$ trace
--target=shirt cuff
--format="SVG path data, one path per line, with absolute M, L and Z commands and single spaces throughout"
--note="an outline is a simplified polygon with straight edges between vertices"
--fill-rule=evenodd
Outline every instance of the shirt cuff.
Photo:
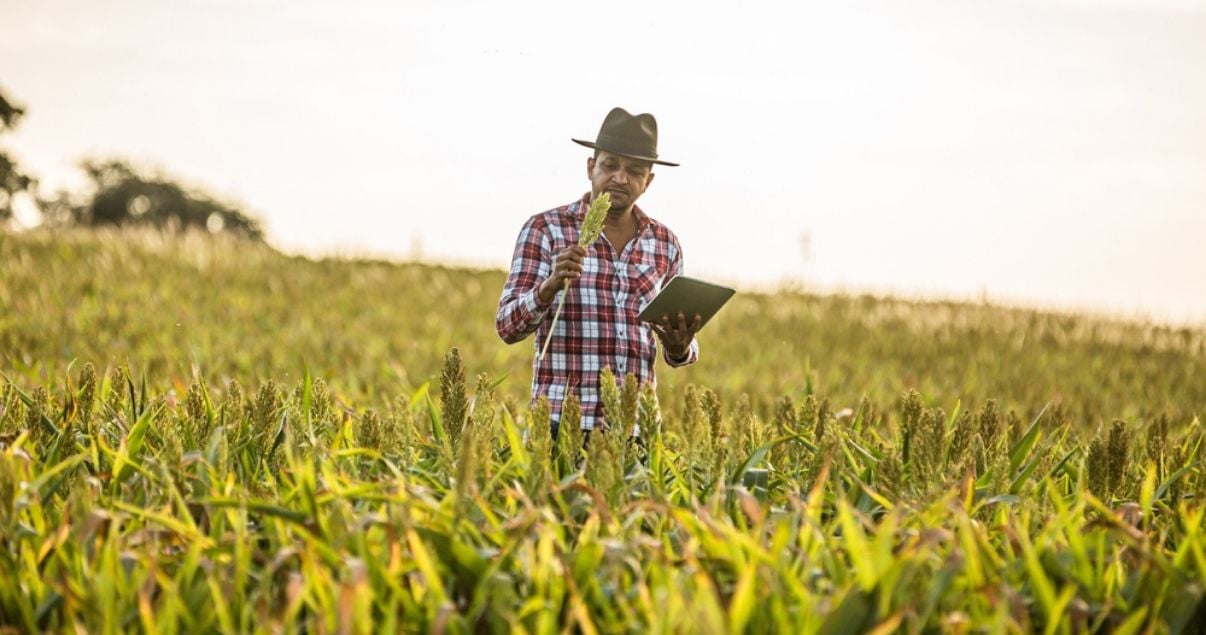
M 520 303 L 527 318 L 525 321 L 530 324 L 540 321 L 552 306 L 552 302 L 545 304 L 541 304 L 539 297 L 539 288 L 538 286 L 521 296 Z
M 692 364 L 698 360 L 699 352 L 698 341 L 693 339 L 684 358 L 676 359 L 672 358 L 669 352 L 663 347 L 663 356 L 665 360 L 670 367 L 680 367 Z

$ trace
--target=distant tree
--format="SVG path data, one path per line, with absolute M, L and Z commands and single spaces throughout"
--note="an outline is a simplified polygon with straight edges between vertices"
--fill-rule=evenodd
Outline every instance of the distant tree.
M 199 229 L 215 233 L 225 233 L 257 241 L 263 241 L 263 232 L 258 222 L 238 209 L 216 200 L 204 192 L 188 189 L 162 174 L 147 175 L 121 160 L 86 160 L 80 166 L 92 183 L 94 192 L 86 203 L 74 203 L 62 192 L 57 199 L 42 202 L 44 218 L 48 223 L 56 225 L 72 224 L 83 226 L 149 226 L 171 231 Z
M 30 191 L 35 185 L 35 180 L 21 172 L 16 163 L 7 153 L 0 149 L 0 223 L 12 217 L 12 205 L 14 197 L 18 193 Z M 4 94 L 0 91 L 0 134 L 14 129 L 25 110 L 10 102 Z

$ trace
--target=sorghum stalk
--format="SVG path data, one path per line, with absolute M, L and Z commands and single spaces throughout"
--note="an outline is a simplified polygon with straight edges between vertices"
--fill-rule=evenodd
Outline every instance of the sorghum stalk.
M 593 200 L 587 210 L 579 236 L 578 245 L 584 248 L 588 247 L 596 241 L 602 232 L 607 212 L 610 208 L 610 193 L 604 192 Z M 543 360 L 564 305 L 565 300 L 570 284 L 570 280 L 566 279 L 563 284 L 562 293 L 545 341 L 540 354 L 540 359 Z
M 459 351 L 456 347 L 452 347 L 446 353 L 440 382 L 441 400 L 441 420 L 448 435 L 451 449 L 457 448 L 460 435 L 465 424 L 468 405 L 466 394 L 464 366 Z

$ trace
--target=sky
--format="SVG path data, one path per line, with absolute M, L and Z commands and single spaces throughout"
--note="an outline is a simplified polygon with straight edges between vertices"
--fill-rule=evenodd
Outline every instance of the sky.
M 0 27 L 0 90 L 29 110 L 15 133 L 0 140 L 48 191 L 82 186 L 76 165 L 83 157 L 122 157 L 161 171 L 241 205 L 264 222 L 272 245 L 292 253 L 413 259 L 506 268 L 518 230 L 528 216 L 569 202 L 587 190 L 586 151 L 568 139 L 594 137 L 607 110 L 616 105 L 658 117 L 660 156 L 682 167 L 659 167 L 640 207 L 675 230 L 684 248 L 687 273 L 750 290 L 780 287 L 990 301 L 1206 325 L 1206 19 L 1206 0 L 951 0 L 733 3 L 534 0 L 520 3 L 227 0 L 158 1 L 6 0 Z

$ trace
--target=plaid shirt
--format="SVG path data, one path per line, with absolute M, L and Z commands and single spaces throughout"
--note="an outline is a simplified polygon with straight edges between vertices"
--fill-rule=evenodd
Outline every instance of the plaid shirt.
M 572 283 L 545 358 L 539 358 L 561 292 L 549 304 L 541 304 L 537 289 L 551 274 L 554 257 L 563 249 L 576 243 L 589 201 L 589 193 L 576 202 L 530 217 L 519 233 L 510 271 L 499 302 L 495 325 L 501 338 L 510 345 L 535 333 L 536 358 L 533 363 L 532 400 L 547 394 L 555 421 L 559 421 L 562 404 L 567 394 L 577 394 L 582 406 L 582 427 L 589 430 L 605 418 L 599 396 L 599 372 L 609 366 L 620 380 L 627 374 L 634 374 L 640 383 L 655 383 L 656 334 L 647 324 L 637 321 L 637 315 L 657 295 L 663 284 L 684 270 L 679 242 L 670 229 L 633 207 L 638 224 L 637 236 L 617 255 L 604 235 L 588 248 L 582 276 Z M 668 365 L 681 367 L 698 360 L 698 341 L 692 341 L 687 359 L 676 362 L 663 352 Z

